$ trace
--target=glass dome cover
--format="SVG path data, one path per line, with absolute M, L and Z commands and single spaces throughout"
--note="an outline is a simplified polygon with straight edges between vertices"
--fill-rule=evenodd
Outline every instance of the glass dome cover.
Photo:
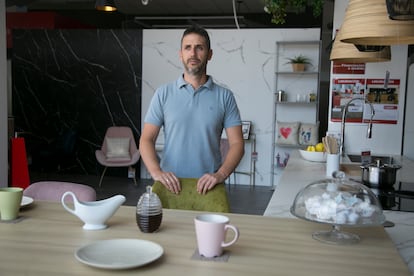
M 347 233 L 350 237 L 345 237 L 346 233 L 339 230 L 340 226 L 355 227 L 380 225 L 385 222 L 385 217 L 378 199 L 374 193 L 367 186 L 348 180 L 344 172 L 336 171 L 333 179 L 323 179 L 312 183 L 303 188 L 296 196 L 290 210 L 293 215 L 297 217 L 305 220 L 333 225 L 333 230 L 323 234 L 330 237 L 320 237 L 321 233 L 312 235 L 314 238 L 322 241 L 334 243 L 352 243 L 356 242 L 360 239 L 353 234 Z

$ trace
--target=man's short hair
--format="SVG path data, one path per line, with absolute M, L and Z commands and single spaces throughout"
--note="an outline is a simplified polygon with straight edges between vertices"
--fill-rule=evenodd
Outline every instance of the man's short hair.
M 184 32 L 181 41 L 181 46 L 182 44 L 183 39 L 186 35 L 194 33 L 199 35 L 205 38 L 206 43 L 209 51 L 211 47 L 210 43 L 210 39 L 207 31 L 203 28 L 199 26 L 195 25 L 188 27 Z

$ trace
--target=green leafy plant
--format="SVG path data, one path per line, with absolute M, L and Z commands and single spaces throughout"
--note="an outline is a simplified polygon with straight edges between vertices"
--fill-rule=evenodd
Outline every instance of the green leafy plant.
M 312 1 L 304 0 L 264 0 L 265 5 L 264 7 L 264 11 L 272 15 L 271 22 L 275 24 L 284 24 L 286 19 L 287 14 L 287 10 L 291 10 L 297 13 L 304 12 L 307 6 L 312 6 L 313 17 L 317 17 L 321 15 L 323 10 L 324 0 L 310 0 Z
M 311 60 L 305 56 L 303 55 L 298 55 L 292 58 L 287 58 L 288 62 L 285 64 L 311 64 Z

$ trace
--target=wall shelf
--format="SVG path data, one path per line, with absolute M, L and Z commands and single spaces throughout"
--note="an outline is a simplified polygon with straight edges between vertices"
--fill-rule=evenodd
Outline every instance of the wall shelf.
M 306 105 L 311 106 L 316 106 L 317 104 L 317 102 L 298 102 L 290 101 L 280 102 L 276 101 L 275 104 L 278 105 L 290 105 L 294 106 L 297 105 L 297 106 L 301 105 L 306 106 Z
M 318 75 L 319 73 L 320 72 L 308 71 L 299 72 L 287 71 L 283 71 L 279 72 L 275 72 L 276 75 L 290 75 L 294 76 L 301 75 Z
M 315 41 L 276 41 L 275 81 L 275 91 L 283 90 L 288 100 L 284 101 L 278 101 L 277 93 L 274 94 L 273 101 L 273 106 L 271 156 L 271 186 L 274 187 L 274 181 L 276 166 L 276 148 L 296 149 L 306 147 L 303 145 L 280 145 L 276 143 L 277 121 L 291 122 L 295 121 L 309 123 L 316 123 L 318 119 L 319 97 L 319 79 L 320 75 L 321 43 L 320 39 Z M 312 64 L 307 66 L 306 70 L 301 72 L 294 72 L 291 68 L 291 64 L 286 63 L 287 59 L 299 55 L 303 55 L 307 57 L 311 60 Z M 311 102 L 309 100 L 309 93 L 316 93 L 316 100 Z

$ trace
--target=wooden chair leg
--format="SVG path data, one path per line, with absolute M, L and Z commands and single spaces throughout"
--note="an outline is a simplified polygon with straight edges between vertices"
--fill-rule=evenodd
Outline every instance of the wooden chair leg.
M 99 183 L 99 186 L 100 188 L 103 180 L 103 178 L 106 172 L 107 168 L 108 167 L 105 167 L 101 175 Z

